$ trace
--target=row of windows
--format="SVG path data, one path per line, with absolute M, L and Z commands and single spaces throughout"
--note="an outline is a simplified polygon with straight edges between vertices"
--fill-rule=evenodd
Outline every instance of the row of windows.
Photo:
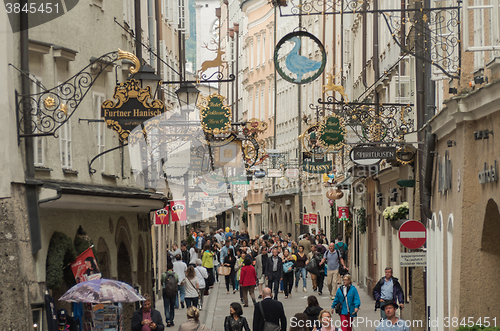
M 73 166 L 73 158 L 72 133 L 71 119 L 68 119 L 59 129 L 59 146 L 61 167 L 64 169 L 71 169 Z M 36 166 L 46 166 L 46 161 L 47 145 L 46 137 L 34 137 L 34 162 Z M 105 151 L 106 128 L 106 124 L 102 122 L 97 122 L 96 125 L 96 155 Z M 101 105 L 105 98 L 104 93 L 92 92 L 93 111 L 96 119 L 101 119 Z M 31 88 L 32 94 L 37 94 L 42 92 L 39 84 L 33 82 Z M 105 170 L 105 156 L 101 156 L 99 160 L 100 164 L 100 169 L 103 173 Z M 41 114 L 34 114 L 32 121 L 39 124 L 42 119 Z M 34 81 L 41 81 L 35 77 Z M 34 133 L 39 133 L 39 131 L 35 129 Z

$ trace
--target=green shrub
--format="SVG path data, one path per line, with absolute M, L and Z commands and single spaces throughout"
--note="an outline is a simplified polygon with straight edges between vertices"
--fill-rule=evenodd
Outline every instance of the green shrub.
M 75 283 L 74 277 L 69 266 L 65 268 L 68 264 L 73 262 L 77 256 L 75 248 L 70 238 L 65 234 L 61 232 L 54 232 L 50 240 L 46 264 L 46 281 L 48 289 L 56 289 L 60 287 L 64 280 L 69 284 Z

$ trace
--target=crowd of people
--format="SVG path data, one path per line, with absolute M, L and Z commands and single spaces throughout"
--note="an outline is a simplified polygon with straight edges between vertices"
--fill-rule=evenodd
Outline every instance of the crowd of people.
M 179 330 L 209 330 L 206 326 L 200 327 L 199 318 L 199 311 L 203 309 L 203 297 L 209 293 L 211 287 L 224 276 L 227 294 L 239 294 L 239 301 L 231 303 L 229 313 L 224 322 L 224 331 L 250 331 L 250 325 L 243 315 L 243 307 L 249 307 L 248 295 L 252 300 L 254 310 L 252 330 L 287 330 L 287 321 L 282 303 L 277 299 L 280 293 L 284 293 L 284 299 L 289 299 L 299 290 L 300 278 L 302 278 L 302 292 L 308 292 L 306 278 L 311 276 L 313 294 L 322 295 L 326 279 L 327 294 L 333 302 L 330 309 L 324 309 L 320 306 L 316 295 L 310 295 L 307 299 L 307 306 L 303 313 L 299 313 L 294 316 L 296 323 L 290 326 L 290 330 L 333 330 L 332 314 L 338 314 L 342 323 L 342 331 L 352 331 L 349 322 L 356 317 L 361 304 L 358 293 L 348 272 L 347 258 L 348 247 L 339 235 L 336 242 L 328 242 L 325 234 L 321 232 L 317 235 L 305 234 L 300 236 L 297 243 L 289 232 L 285 237 L 281 231 L 275 234 L 271 231 L 251 239 L 245 231 L 240 232 L 220 229 L 214 233 L 207 234 L 202 231 L 198 232 L 192 231 L 190 235 L 193 240 L 181 242 L 180 248 L 174 243 L 168 255 L 166 272 L 162 276 L 163 296 L 167 328 L 174 326 L 175 309 L 187 308 L 188 321 L 182 324 Z M 392 269 L 387 268 L 385 277 L 380 280 L 374 290 L 374 297 L 383 311 L 382 319 L 397 323 L 394 311 L 399 307 L 403 308 L 403 293 L 398 281 L 392 277 Z

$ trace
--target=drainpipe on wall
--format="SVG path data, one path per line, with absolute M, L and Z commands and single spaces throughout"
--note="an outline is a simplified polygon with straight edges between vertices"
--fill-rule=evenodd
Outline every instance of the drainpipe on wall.
M 38 191 L 37 186 L 41 184 L 35 180 L 34 152 L 33 137 L 24 137 L 25 147 L 25 183 L 27 211 L 30 230 L 32 253 L 33 255 L 41 249 L 41 240 L 38 199 Z M 22 95 L 31 95 L 30 88 L 31 83 L 28 76 L 29 72 L 29 54 L 28 13 L 22 10 L 20 12 L 20 61 L 21 71 L 26 74 L 21 76 L 21 91 Z M 24 116 L 26 119 L 31 118 L 31 106 L 29 101 L 26 97 L 23 104 Z M 28 133 L 32 132 L 32 125 L 31 121 L 27 120 L 24 123 L 24 131 Z M 21 0 L 21 8 L 28 5 L 28 0 Z
M 148 35 L 150 48 L 152 44 L 153 44 L 155 32 L 155 28 L 154 24 L 155 20 L 154 15 L 154 5 L 153 0 L 148 0 L 147 6 L 148 10 Z M 154 56 L 152 52 L 150 52 L 149 61 L 149 65 L 150 63 L 151 67 L 155 68 L 155 65 Z M 160 54 L 158 51 L 158 55 Z M 158 47 L 157 50 L 159 49 Z M 159 74 L 159 69 L 158 72 Z

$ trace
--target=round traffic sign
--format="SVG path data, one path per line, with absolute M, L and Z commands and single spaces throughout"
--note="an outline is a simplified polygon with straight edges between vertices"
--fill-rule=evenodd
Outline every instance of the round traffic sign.
M 407 248 L 412 249 L 416 249 L 421 247 L 426 241 L 426 229 L 424 225 L 420 222 L 413 220 L 409 220 L 401 225 L 398 235 L 401 244 Z

